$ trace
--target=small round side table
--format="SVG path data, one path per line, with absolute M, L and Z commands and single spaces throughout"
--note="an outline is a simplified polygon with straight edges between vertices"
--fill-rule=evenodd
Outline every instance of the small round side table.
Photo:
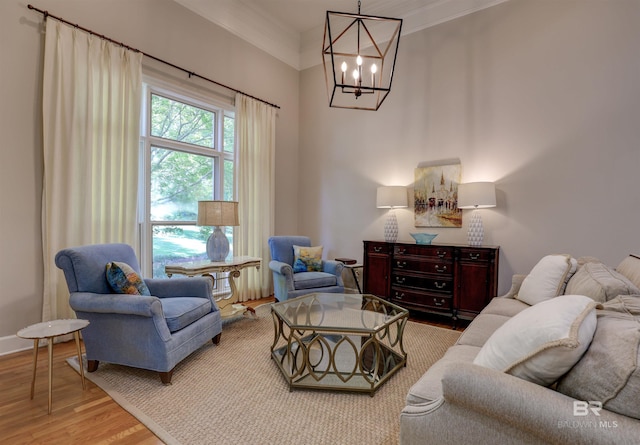
M 53 356 L 53 341 L 55 337 L 73 333 L 75 339 L 83 389 L 85 389 L 85 383 L 79 336 L 79 331 L 89 325 L 89 321 L 80 319 L 65 319 L 63 320 L 55 320 L 34 324 L 22 329 L 17 332 L 17 336 L 22 338 L 34 340 L 33 371 L 31 386 L 31 400 L 34 396 L 34 392 L 37 364 L 39 340 L 47 338 L 48 344 L 48 384 L 48 414 L 51 414 L 52 402 L 52 382 L 53 370 L 52 366 Z

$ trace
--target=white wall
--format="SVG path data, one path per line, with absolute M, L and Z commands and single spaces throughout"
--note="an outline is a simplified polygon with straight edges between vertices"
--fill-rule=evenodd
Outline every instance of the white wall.
M 0 207 L 1 211 L 0 250 L 1 254 L 0 279 L 0 354 L 32 343 L 17 341 L 14 335 L 20 328 L 41 320 L 43 277 L 40 214 L 43 165 L 41 153 L 41 105 L 42 15 L 27 9 L 27 1 L 3 0 L 0 4 L 0 126 L 2 137 L 2 161 L 0 165 Z M 277 148 L 276 161 L 288 174 L 279 176 L 276 186 L 276 224 L 280 233 L 297 232 L 297 166 L 299 72 L 169 0 L 36 0 L 34 6 L 200 74 L 279 105 L 276 141 Z M 184 77 L 182 73 L 170 70 L 173 74 Z
M 482 180 L 495 181 L 498 192 L 498 207 L 483 211 L 486 244 L 500 245 L 500 293 L 508 290 L 512 273 L 527 273 L 544 254 L 565 252 L 576 256 L 591 255 L 615 266 L 628 252 L 640 252 L 640 175 L 640 52 L 640 2 L 632 0 L 512 0 L 489 9 L 401 38 L 393 90 L 377 112 L 328 108 L 321 66 L 304 71 L 301 78 L 300 159 L 300 224 L 317 244 L 324 244 L 329 257 L 362 257 L 362 239 L 382 239 L 386 211 L 375 207 L 376 188 L 380 185 L 412 185 L 415 169 L 420 162 L 456 158 L 462 162 L 462 182 Z M 439 234 L 435 242 L 466 243 L 467 212 L 463 215 L 463 229 L 415 229 L 412 209 L 397 210 L 400 226 L 399 240 L 414 242 L 408 234 L 417 230 Z

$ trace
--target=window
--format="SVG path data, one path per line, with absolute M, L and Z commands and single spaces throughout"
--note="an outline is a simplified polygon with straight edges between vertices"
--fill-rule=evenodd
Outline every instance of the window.
M 228 109 L 201 98 L 153 86 L 146 85 L 144 97 L 145 109 L 143 113 L 142 138 L 144 172 L 141 187 L 142 201 L 142 242 L 141 263 L 145 275 L 157 278 L 165 277 L 164 268 L 166 263 L 201 260 L 206 259 L 206 241 L 214 228 L 196 225 L 198 201 L 220 199 L 233 201 L 235 185 L 235 124 L 233 111 L 228 105 Z M 232 247 L 233 227 L 226 227 L 226 233 Z

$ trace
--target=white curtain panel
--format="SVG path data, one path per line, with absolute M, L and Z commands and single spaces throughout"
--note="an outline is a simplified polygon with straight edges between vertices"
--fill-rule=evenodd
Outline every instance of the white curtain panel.
M 98 243 L 121 242 L 130 244 L 137 250 L 137 205 L 142 54 L 131 51 L 48 17 L 46 23 L 45 51 L 43 82 L 43 139 L 44 167 L 42 211 L 44 274 L 43 320 L 73 317 L 68 302 L 68 290 L 62 273 L 54 264 L 55 253 L 66 247 Z
M 238 145 L 238 193 L 240 226 L 236 229 L 236 244 L 233 249 L 239 255 L 262 257 L 262 266 L 259 272 L 245 270 L 239 278 L 239 301 L 246 301 L 266 297 L 272 294 L 272 279 L 268 264 L 270 257 L 267 239 L 273 234 L 274 222 L 274 179 L 276 108 L 241 94 L 237 94 L 235 99 L 236 113 L 236 126 Z

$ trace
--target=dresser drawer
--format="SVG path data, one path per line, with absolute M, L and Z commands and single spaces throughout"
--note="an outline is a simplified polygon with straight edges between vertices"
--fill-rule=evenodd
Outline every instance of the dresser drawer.
M 408 273 L 400 273 L 394 272 L 392 275 L 392 279 L 391 286 L 399 286 L 415 288 L 445 293 L 453 293 L 453 279 L 447 276 L 439 277 L 433 277 L 420 275 L 416 275 Z
M 393 245 L 385 242 L 365 242 L 365 254 L 390 254 L 392 250 Z
M 442 259 L 453 260 L 454 254 L 454 248 L 449 246 L 425 245 L 395 244 L 393 252 L 395 256 L 402 256 L 407 255 L 412 256 L 429 257 Z
M 471 261 L 486 262 L 491 261 L 494 255 L 494 251 L 486 249 L 460 248 L 459 251 L 459 259 L 466 262 Z
M 401 306 L 417 306 L 439 311 L 448 312 L 452 310 L 452 296 L 434 294 L 427 292 L 414 291 L 394 286 L 391 293 L 391 301 Z
M 438 275 L 452 275 L 454 269 L 452 261 L 436 259 L 426 260 L 421 260 L 405 258 L 400 258 L 396 257 L 392 262 L 392 268 L 395 270 L 405 270 L 415 272 L 419 272 Z

